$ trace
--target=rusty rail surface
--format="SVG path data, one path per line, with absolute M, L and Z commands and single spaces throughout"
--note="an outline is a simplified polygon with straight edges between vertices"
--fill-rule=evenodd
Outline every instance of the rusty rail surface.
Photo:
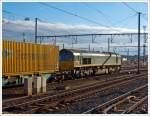
M 116 113 L 130 113 L 132 111 L 141 104 L 147 99 L 147 96 L 145 96 L 139 99 L 135 99 L 138 100 L 134 103 L 134 102 L 130 99 L 133 99 L 137 97 L 138 98 L 140 97 L 137 95 L 138 96 L 134 95 L 138 93 L 142 90 L 146 88 L 148 88 L 148 84 L 141 86 L 124 94 L 117 97 L 111 100 L 99 105 L 100 106 L 97 106 L 87 111 L 83 112 L 83 114 L 96 113 L 105 113 L 103 114 L 115 112 Z M 127 101 L 127 100 L 131 100 L 133 103 L 131 106 L 125 109 L 120 109 L 118 108 L 117 110 L 117 105 L 119 105 Z
M 8 102 L 8 101 L 4 103 L 3 101 L 3 111 L 10 112 L 14 113 L 12 112 L 19 113 L 17 112 L 26 113 L 32 113 L 34 111 L 39 109 L 40 108 L 51 107 L 55 106 L 59 104 L 73 101 L 77 99 L 80 99 L 87 96 L 94 94 L 94 93 L 106 90 L 111 89 L 117 86 L 121 85 L 126 84 L 139 78 L 142 78 L 148 75 L 146 74 L 141 74 L 132 76 L 129 77 L 119 78 L 115 80 L 102 83 L 96 84 L 90 86 L 86 86 L 82 88 L 79 88 L 62 92 L 54 95 L 49 96 L 48 94 L 45 96 L 44 97 L 38 96 L 38 98 L 34 99 L 30 98 L 30 101 L 21 100 L 20 99 L 18 103 L 14 103 L 14 101 L 13 100 Z
M 137 102 L 133 105 L 123 112 L 123 114 L 127 114 L 133 111 L 134 110 L 142 104 L 147 100 L 148 100 L 148 96 L 146 96 L 144 97 Z

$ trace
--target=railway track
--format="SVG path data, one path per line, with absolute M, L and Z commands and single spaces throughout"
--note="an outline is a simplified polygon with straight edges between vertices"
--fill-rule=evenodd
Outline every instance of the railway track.
M 74 87 L 72 88 L 77 88 L 75 87 L 74 86 L 74 84 L 72 85 L 69 84 L 71 83 L 75 83 L 79 84 L 78 83 L 78 81 L 87 82 L 87 81 L 90 82 L 95 82 L 93 83 L 97 82 L 100 83 L 98 82 L 110 81 L 119 77 L 120 78 L 124 78 L 124 77 L 129 75 L 128 73 L 124 74 L 126 73 L 121 74 L 123 73 L 115 73 L 111 74 L 103 75 L 98 75 L 91 77 L 87 77 L 83 79 L 79 79 L 75 81 L 73 80 L 67 80 L 63 82 L 63 85 L 68 86 L 68 83 L 71 88 Z M 25 97 L 23 89 L 24 89 L 23 86 L 17 87 L 19 86 L 15 86 L 10 88 L 7 87 L 2 89 L 3 91 L 3 100 L 7 100 L 9 99 L 16 98 Z M 57 89 L 56 89 L 59 84 L 55 82 L 53 83 L 47 83 L 47 90 L 52 92 L 56 92 L 54 91 L 58 92 L 57 91 Z M 84 86 L 89 84 L 84 84 L 83 82 L 83 85 L 81 84 L 78 86 Z M 130 75 L 131 76 L 132 76 L 131 72 Z M 75 84 L 75 86 L 77 85 Z
M 130 113 L 137 114 L 146 114 L 148 111 L 148 97 L 147 96 L 145 97 L 140 101 L 138 102 L 140 103 L 135 104 L 134 109 L 135 110 L 131 110 Z
M 85 114 L 93 113 L 108 114 L 127 114 L 133 112 L 136 108 L 140 106 L 146 101 L 147 101 L 148 97 L 146 93 L 147 93 L 148 89 L 148 84 L 146 84 L 144 85 L 139 87 L 126 93 L 115 98 L 111 100 L 97 106 L 91 109 L 84 112 L 82 113 Z M 147 90 L 146 91 L 146 92 L 143 91 Z
M 87 96 L 94 94 L 98 92 L 108 90 L 106 89 L 111 89 L 117 86 L 124 84 L 126 84 L 139 78 L 142 78 L 148 75 L 146 74 L 140 74 L 138 75 L 131 76 L 129 77 L 119 78 L 112 81 L 110 81 L 102 83 L 86 86 L 82 88 L 79 88 L 62 92 L 51 96 L 47 94 L 48 95 L 43 96 L 39 96 L 34 98 L 35 97 L 30 97 L 27 99 L 15 99 L 11 100 L 3 101 L 3 108 L 2 108 L 4 113 L 8 112 L 11 113 L 32 113 L 37 110 L 42 108 L 58 106 L 56 105 L 61 104 L 77 100 L 78 99 L 84 98 Z
M 128 72 L 132 73 L 136 73 L 137 71 L 137 67 L 123 67 L 125 68 L 121 68 L 119 73 L 130 73 Z M 140 67 L 140 71 L 148 71 L 148 67 Z
M 137 72 L 137 68 L 131 67 L 127 67 L 125 68 L 121 68 L 120 72 L 119 73 L 115 73 L 111 75 L 111 76 L 115 75 L 113 76 L 118 75 L 128 74 L 128 72 L 132 73 L 136 73 Z M 12 88 L 10 89 L 15 89 L 20 88 L 18 89 L 23 88 L 23 84 L 18 84 L 20 85 L 13 85 L 7 86 L 3 86 L 3 90 L 6 90 Z M 97 75 L 93 77 L 89 76 L 86 78 L 95 78 L 96 77 L 97 78 L 99 76 L 109 76 L 109 74 L 105 75 L 107 74 L 97 74 Z M 141 68 L 143 67 L 141 67 L 140 71 L 146 71 L 149 70 L 145 67 Z M 67 80 L 66 79 L 66 81 L 67 81 Z M 55 82 L 54 81 L 54 83 L 55 83 Z
M 52 92 L 48 92 L 46 93 L 42 94 L 44 93 L 42 93 L 38 95 L 26 96 L 24 96 L 16 98 L 7 99 L 3 99 L 3 104 L 10 104 L 8 103 L 13 102 L 17 104 L 19 102 L 21 101 L 19 100 L 27 101 L 31 101 L 29 100 L 35 99 L 40 97 L 44 97 L 49 95 L 49 96 L 57 93 L 53 92 L 52 94 Z M 110 81 L 114 80 L 115 79 L 120 79 L 130 76 L 131 77 L 134 75 L 132 74 L 128 75 L 130 74 L 124 75 L 117 75 L 115 74 L 110 77 L 112 78 L 108 77 L 107 76 L 109 75 L 104 75 L 100 78 L 105 78 L 103 79 L 102 79 L 99 81 L 95 83 L 84 85 L 80 86 L 75 88 L 74 90 L 86 87 L 96 85 L 94 84 L 99 84 L 103 83 L 107 81 L 107 82 Z M 94 79 L 99 80 L 99 78 L 101 77 L 98 76 L 94 77 Z M 65 92 L 65 90 L 60 90 L 59 92 Z M 24 88 L 20 88 L 16 89 L 18 92 L 19 89 L 23 89 Z M 13 91 L 15 91 L 15 89 L 14 87 L 12 90 Z M 55 91 L 57 92 L 59 91 Z
M 42 97 L 55 94 L 56 93 L 47 92 L 46 94 L 42 94 L 42 93 L 38 95 L 26 96 L 21 97 L 17 98 L 8 99 L 7 101 L 7 99 L 5 100 L 4 98 L 3 103 L 4 104 L 9 104 L 10 102 L 14 102 L 16 105 L 19 101 L 20 103 L 20 100 L 28 101 L 27 100 L 29 101 L 36 98 L 41 97 Z M 113 78 L 105 79 L 99 82 L 92 84 L 85 85 L 78 87 L 74 89 L 72 90 L 74 90 L 87 87 L 92 86 L 94 86 L 96 83 L 96 85 L 99 84 L 106 83 L 104 82 L 108 81 L 106 82 L 111 81 L 115 79 L 121 79 L 125 78 L 129 76 L 130 77 L 135 76 L 133 75 L 120 75 L 120 76 Z M 68 92 L 64 90 L 63 90 L 60 92 Z M 116 76 L 118 75 L 114 75 L 112 76 Z

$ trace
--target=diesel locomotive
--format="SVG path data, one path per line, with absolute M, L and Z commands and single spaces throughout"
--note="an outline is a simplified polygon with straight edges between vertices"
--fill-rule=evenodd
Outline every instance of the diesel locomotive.
M 98 70 L 102 70 L 105 69 L 105 73 L 110 73 L 114 71 L 118 71 L 120 69 L 121 65 L 122 62 L 121 57 L 119 54 L 108 52 L 102 52 L 80 50 L 66 49 L 61 49 L 59 53 L 59 70 L 61 73 L 62 71 L 66 78 L 68 74 L 69 74 L 76 78 L 77 77 L 91 75 L 95 75 L 96 72 L 98 72 Z

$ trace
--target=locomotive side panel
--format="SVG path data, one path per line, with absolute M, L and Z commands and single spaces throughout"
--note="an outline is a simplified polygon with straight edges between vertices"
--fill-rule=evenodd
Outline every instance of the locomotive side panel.
M 102 54 L 98 54 L 100 55 L 97 55 L 93 56 L 95 55 L 91 56 L 93 55 L 89 56 L 84 55 L 80 56 L 82 57 L 80 64 L 74 63 L 75 64 L 74 67 L 81 67 L 84 66 L 82 67 L 91 66 L 89 65 L 94 66 L 114 66 L 121 65 L 121 61 L 120 60 L 121 58 L 117 56 L 116 58 L 116 55 L 110 55 L 106 54 L 108 55 Z M 77 62 L 76 60 L 75 62 Z
M 114 66 L 121 65 L 121 63 L 119 59 L 121 59 L 119 57 L 115 55 L 110 55 L 112 56 L 102 56 L 98 58 L 97 59 L 97 63 L 100 62 L 101 62 L 101 64 L 105 66 L 105 65 L 110 66 Z

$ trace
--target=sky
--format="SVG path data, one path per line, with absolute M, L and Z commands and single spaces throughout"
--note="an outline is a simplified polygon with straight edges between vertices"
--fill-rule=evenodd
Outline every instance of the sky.
M 62 3 L 46 3 L 66 10 L 72 12 L 91 19 L 96 21 L 102 24 L 107 24 L 110 26 L 114 26 L 115 23 L 116 25 L 117 26 L 122 26 L 122 23 L 119 21 L 129 16 L 131 16 L 135 14 L 132 10 L 128 8 L 122 3 L 77 3 L 64 3 L 60 2 Z M 50 22 L 53 23 L 57 23 L 74 24 L 88 24 L 93 25 L 93 23 L 90 23 L 81 19 L 67 14 L 62 12 L 55 9 L 49 8 L 45 6 L 40 3 L 34 2 L 36 3 L 25 3 L 19 2 L 21 3 L 4 3 L 3 6 L 3 10 L 10 11 L 19 15 L 14 17 L 17 19 L 23 19 L 25 18 L 21 16 L 29 17 L 33 18 L 33 19 L 37 17 L 44 21 Z M 147 3 L 128 3 L 131 7 L 138 11 L 140 11 L 144 13 L 147 13 Z M 136 16 L 129 19 L 127 27 L 133 29 L 137 27 L 136 22 L 137 17 Z M 96 9 L 97 9 L 101 11 L 106 15 L 107 15 L 107 19 L 102 15 L 95 10 Z M 11 18 L 10 15 L 4 13 L 4 17 Z
M 50 35 L 71 34 L 94 33 L 108 33 L 131 32 L 137 32 L 137 14 L 131 9 L 132 8 L 138 12 L 142 12 L 144 15 L 141 16 L 141 31 L 143 31 L 143 25 L 147 25 L 147 3 L 134 3 L 136 2 L 130 3 L 110 3 L 112 2 L 106 3 L 80 3 L 82 2 L 76 3 L 66 3 L 68 2 L 60 3 L 62 2 L 56 3 L 46 3 L 46 5 L 50 5 L 51 7 L 43 5 L 42 3 L 36 3 L 20 2 L 6 3 L 7 2 L 3 3 L 3 38 L 6 38 L 10 40 L 18 40 L 22 41 L 23 35 L 23 33 L 25 33 L 25 37 L 27 40 L 34 41 L 34 22 L 35 18 L 39 18 L 38 25 L 38 35 Z M 84 45 L 83 46 L 84 47 L 88 47 L 90 40 L 84 40 L 86 38 L 82 39 L 80 39 Z M 65 38 L 62 39 L 64 39 L 63 43 L 64 43 L 68 46 L 70 45 Z M 69 15 L 67 14 L 68 12 L 82 17 L 82 18 L 80 18 L 76 16 Z M 102 45 L 102 43 L 106 43 L 108 42 L 104 39 L 101 40 L 103 41 L 99 41 Z M 29 17 L 30 21 L 24 21 L 25 17 Z M 59 10 L 57 9 L 61 9 L 65 10 L 65 13 Z M 62 40 L 60 41 L 56 41 L 61 44 L 62 44 Z M 82 45 L 80 43 L 79 45 L 75 45 L 81 47 Z M 122 40 L 121 39 L 119 45 L 121 45 Z M 89 20 L 88 21 L 83 19 L 84 18 L 83 17 Z M 128 8 L 125 4 L 127 4 L 130 8 Z M 52 7 L 56 7 L 58 8 L 56 9 L 52 8 Z M 126 44 L 128 40 L 124 40 Z M 134 43 L 136 44 L 136 40 Z M 105 48 L 106 44 L 104 44 Z M 9 28 L 12 27 L 14 28 Z

